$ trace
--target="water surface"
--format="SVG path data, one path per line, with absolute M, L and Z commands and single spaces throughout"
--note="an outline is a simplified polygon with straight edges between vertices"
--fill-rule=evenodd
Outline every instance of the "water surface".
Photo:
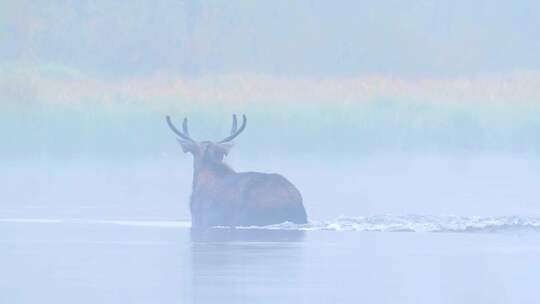
M 203 233 L 192 232 L 187 222 L 164 222 L 43 219 L 39 220 L 3 219 L 0 223 L 0 303 L 284 303 L 536 303 L 536 281 L 540 272 L 540 234 L 527 228 L 463 233 L 338 231 L 327 229 L 235 229 L 218 229 Z

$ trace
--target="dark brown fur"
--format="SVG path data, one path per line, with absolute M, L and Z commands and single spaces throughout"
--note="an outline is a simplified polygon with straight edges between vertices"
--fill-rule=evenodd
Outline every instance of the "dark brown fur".
M 281 175 L 253 172 L 247 172 L 237 173 L 223 162 L 224 157 L 232 146 L 231 142 L 196 142 L 187 136 L 187 122 L 185 121 L 184 132 L 179 134 L 177 129 L 171 127 L 175 133 L 182 137 L 179 141 L 184 151 L 192 154 L 194 158 L 194 174 L 190 206 L 192 218 L 192 227 L 197 228 L 203 228 L 215 226 L 242 226 L 279 224 L 287 221 L 302 224 L 307 222 L 307 216 L 303 204 L 301 195 L 294 185 Z M 235 116 L 232 133 L 236 132 L 236 118 Z M 241 129 L 245 128 L 245 117 L 244 124 Z M 229 136 L 234 138 L 237 134 Z

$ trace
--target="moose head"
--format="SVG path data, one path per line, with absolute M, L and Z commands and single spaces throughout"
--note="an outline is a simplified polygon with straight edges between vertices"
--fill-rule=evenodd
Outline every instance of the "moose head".
M 194 156 L 195 169 L 199 168 L 205 164 L 217 164 L 222 163 L 223 159 L 229 152 L 233 145 L 233 141 L 239 134 L 243 132 L 247 124 L 247 119 L 245 115 L 242 115 L 242 125 L 238 129 L 238 121 L 235 113 L 233 117 L 232 127 L 229 136 L 217 142 L 209 141 L 196 141 L 192 139 L 189 133 L 187 118 L 184 118 L 182 125 L 182 131 L 178 130 L 171 120 L 169 116 L 166 116 L 167 123 L 171 130 L 178 136 L 177 140 L 185 153 L 190 153 Z

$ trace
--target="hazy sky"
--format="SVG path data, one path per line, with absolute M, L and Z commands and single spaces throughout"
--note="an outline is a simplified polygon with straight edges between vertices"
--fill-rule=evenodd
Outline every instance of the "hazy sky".
M 373 1 L 166 1 L 5 1 L 0 2 L 0 62 L 5 65 L 18 64 L 56 64 L 69 66 L 86 72 L 106 76 L 127 76 L 157 72 L 191 75 L 219 73 L 253 73 L 298 77 L 327 77 L 372 74 L 383 74 L 401 77 L 474 75 L 540 69 L 540 17 L 540 1 L 468 1 L 464 0 L 404 1 L 391 0 Z
M 539 130 L 540 62 L 540 3 L 529 1 L 299 1 L 0 1 L 0 102 L 2 106 L 0 134 L 8 144 L 0 153 L 12 157 L 44 155 L 64 157 L 81 154 L 96 156 L 161 154 L 169 134 L 163 132 L 163 115 L 190 116 L 198 139 L 217 139 L 228 126 L 232 112 L 248 113 L 250 125 L 242 140 L 255 152 L 262 143 L 269 149 L 322 156 L 329 152 L 339 155 L 360 155 L 385 151 L 525 153 L 538 155 L 540 148 Z M 312 146 L 322 136 L 334 144 Z M 289 132 L 276 131 L 275 126 L 286 126 Z

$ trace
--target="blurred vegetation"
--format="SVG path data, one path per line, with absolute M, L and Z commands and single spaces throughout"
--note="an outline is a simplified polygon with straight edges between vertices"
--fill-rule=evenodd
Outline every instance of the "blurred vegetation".
M 454 90 L 449 83 L 436 84 L 435 89 L 412 82 L 397 90 L 395 82 L 368 79 L 319 81 L 248 76 L 235 76 L 197 79 L 161 78 L 136 78 L 126 81 L 109 81 L 93 78 L 63 66 L 44 66 L 37 68 L 0 68 L 0 135 L 2 139 L 1 157 L 5 161 L 19 160 L 88 158 L 131 161 L 143 158 L 160 159 L 176 152 L 176 144 L 164 121 L 164 115 L 172 115 L 179 124 L 184 116 L 189 117 L 191 134 L 199 140 L 216 140 L 226 135 L 230 127 L 232 113 L 245 113 L 248 117 L 248 129 L 237 141 L 243 156 L 285 155 L 302 158 L 316 158 L 331 155 L 343 158 L 382 154 L 408 153 L 417 154 L 501 154 L 538 156 L 540 152 L 540 107 L 533 94 L 529 94 L 523 82 L 509 82 L 507 90 L 491 100 L 488 89 L 477 91 L 485 85 L 472 81 L 466 91 Z M 523 91 L 515 91 L 512 87 L 522 87 Z M 492 86 L 501 85 L 495 81 Z

